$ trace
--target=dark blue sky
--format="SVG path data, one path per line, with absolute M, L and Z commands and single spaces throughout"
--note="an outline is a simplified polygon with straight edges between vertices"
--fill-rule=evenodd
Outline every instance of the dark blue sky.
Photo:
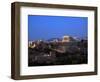
M 38 39 L 46 40 L 52 38 L 63 38 L 61 37 L 65 35 L 74 36 L 79 38 L 86 37 L 87 35 L 87 30 L 88 22 L 88 18 L 86 17 L 71 17 L 67 16 L 69 17 L 65 16 L 47 16 L 43 15 L 45 16 L 41 15 L 29 15 L 28 18 L 28 40 L 40 40 Z

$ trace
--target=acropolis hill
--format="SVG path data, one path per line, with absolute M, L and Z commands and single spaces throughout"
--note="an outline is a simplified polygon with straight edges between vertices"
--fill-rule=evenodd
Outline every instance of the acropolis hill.
M 48 65 L 57 65 L 72 64 L 82 64 L 87 63 L 87 41 L 86 39 L 82 39 L 80 40 L 74 37 L 66 36 L 61 37 L 63 38 L 52 38 L 48 40 L 45 41 L 41 40 L 33 41 L 29 41 L 28 48 L 28 59 L 29 63 L 28 64 L 29 66 Z
M 60 38 L 53 38 L 53 39 L 48 40 L 46 42 L 48 41 L 48 42 L 52 42 L 52 43 L 67 43 L 68 42 L 76 41 L 77 38 L 76 37 L 70 37 L 70 36 L 67 36 L 67 35 L 63 36 L 61 39 Z M 35 47 L 36 43 L 40 43 L 43 42 L 43 40 L 31 41 L 28 42 L 29 47 L 34 48 Z M 44 41 L 45 42 L 45 41 Z

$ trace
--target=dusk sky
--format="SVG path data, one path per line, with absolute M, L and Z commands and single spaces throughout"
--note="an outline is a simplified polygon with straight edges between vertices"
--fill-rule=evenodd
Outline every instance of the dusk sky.
M 62 36 L 67 35 L 80 38 L 88 36 L 87 35 L 88 29 L 87 31 L 88 25 L 88 18 L 86 17 L 78 17 L 62 16 L 49 16 L 43 15 L 45 16 L 41 15 L 40 16 L 38 15 L 29 15 L 28 18 L 28 40 L 38 40 L 42 39 L 43 40 L 47 40 L 51 38 L 62 38 Z

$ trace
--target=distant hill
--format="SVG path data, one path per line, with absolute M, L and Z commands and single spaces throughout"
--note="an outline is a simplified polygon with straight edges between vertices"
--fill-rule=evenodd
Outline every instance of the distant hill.
M 87 40 L 87 37 L 76 37 L 68 36 L 68 39 L 71 41 L 76 41 Z M 64 39 L 62 38 L 51 38 L 47 40 L 44 40 L 48 42 L 57 41 L 62 41 Z M 32 42 L 37 42 L 33 40 Z M 39 40 L 38 40 L 36 41 L 41 41 Z M 43 39 L 42 41 L 44 41 Z
M 56 40 L 61 41 L 63 39 L 59 38 L 53 38 L 46 40 L 48 41 L 52 41 Z

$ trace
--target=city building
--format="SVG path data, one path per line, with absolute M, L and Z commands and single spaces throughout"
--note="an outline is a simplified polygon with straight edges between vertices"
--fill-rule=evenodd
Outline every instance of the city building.
M 37 47 L 36 46 L 36 45 L 33 41 L 29 41 L 28 43 L 28 47 L 31 48 Z

